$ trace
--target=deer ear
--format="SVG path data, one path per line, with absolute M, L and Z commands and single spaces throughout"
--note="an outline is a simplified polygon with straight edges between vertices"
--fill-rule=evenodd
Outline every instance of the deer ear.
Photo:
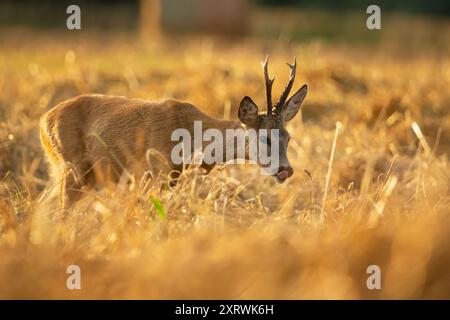
M 257 127 L 258 122 L 259 118 L 258 112 L 258 108 L 257 106 L 250 97 L 247 96 L 242 99 L 238 111 L 238 117 L 241 122 L 246 125 L 253 128 Z
M 303 85 L 287 102 L 284 106 L 281 112 L 282 115 L 285 122 L 290 121 L 296 115 L 299 110 L 302 103 L 307 93 L 307 85 Z

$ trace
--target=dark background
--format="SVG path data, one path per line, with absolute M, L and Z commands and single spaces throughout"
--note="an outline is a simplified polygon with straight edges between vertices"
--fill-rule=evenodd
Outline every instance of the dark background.
M 127 29 L 134 29 L 138 26 L 139 0 L 80 0 L 76 1 L 68 0 L 53 1 L 47 0 L 34 1 L 30 0 L 1 0 L 0 5 L 0 25 L 18 25 L 48 28 L 59 26 L 65 22 L 66 14 L 60 14 L 69 4 L 76 4 L 87 10 L 83 14 L 83 23 L 95 28 L 112 29 L 116 28 Z M 255 8 L 265 8 L 269 7 L 289 9 L 293 11 L 315 9 L 334 12 L 365 11 L 370 4 L 378 4 L 382 9 L 382 13 L 399 13 L 444 16 L 450 15 L 450 1 L 444 0 L 425 1 L 421 0 L 382 0 L 374 2 L 370 0 L 343 0 L 339 1 L 331 0 L 320 0 L 316 1 L 302 0 L 250 0 L 250 5 Z
M 330 0 L 318 0 L 314 1 L 306 0 L 257 0 L 256 3 L 264 5 L 277 6 L 286 6 L 316 8 L 334 10 L 341 10 L 358 9 L 362 7 L 366 7 L 372 4 L 376 4 L 389 12 L 402 12 L 428 14 L 443 15 L 450 15 L 450 1 L 444 0 L 425 1 L 421 0 L 380 0 L 376 1 L 366 0 L 342 0 L 338 1 Z

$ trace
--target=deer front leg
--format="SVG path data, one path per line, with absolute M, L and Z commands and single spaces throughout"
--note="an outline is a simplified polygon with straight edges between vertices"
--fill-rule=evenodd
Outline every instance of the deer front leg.
M 61 208 L 63 212 L 67 212 L 67 211 L 75 202 L 79 200 L 82 194 L 82 188 L 84 184 L 82 179 L 76 169 L 71 166 L 67 166 L 64 170 L 64 176 L 61 182 L 60 203 Z

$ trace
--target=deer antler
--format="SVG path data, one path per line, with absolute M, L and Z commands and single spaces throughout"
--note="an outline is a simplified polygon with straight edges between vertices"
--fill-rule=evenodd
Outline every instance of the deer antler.
M 296 70 L 296 59 L 294 56 L 294 61 L 292 65 L 288 63 L 287 64 L 290 68 L 291 69 L 290 76 L 289 80 L 283 92 L 275 106 L 275 110 L 277 114 L 281 114 L 281 110 L 284 105 L 292 87 L 294 82 Z
M 272 96 L 271 98 L 272 88 L 274 78 L 270 79 L 268 73 L 268 61 L 269 55 L 267 55 L 265 60 L 262 64 L 262 65 L 264 69 L 265 83 L 266 88 L 267 104 L 267 115 L 271 115 L 273 106 L 272 105 Z

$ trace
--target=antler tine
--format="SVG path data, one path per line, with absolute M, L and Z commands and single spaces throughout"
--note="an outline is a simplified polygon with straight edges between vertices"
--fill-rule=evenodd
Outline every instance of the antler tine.
M 280 113 L 282 108 L 286 101 L 291 90 L 295 79 L 296 67 L 296 57 L 294 57 L 294 61 L 292 65 L 288 63 L 287 64 L 290 68 L 291 69 L 290 76 L 289 80 L 283 92 L 275 106 L 276 113 Z
M 265 60 L 262 64 L 264 70 L 265 84 L 266 88 L 267 104 L 267 115 L 271 115 L 273 106 L 272 105 L 272 99 L 271 95 L 274 78 L 270 79 L 268 73 L 268 61 L 269 55 L 267 55 Z

